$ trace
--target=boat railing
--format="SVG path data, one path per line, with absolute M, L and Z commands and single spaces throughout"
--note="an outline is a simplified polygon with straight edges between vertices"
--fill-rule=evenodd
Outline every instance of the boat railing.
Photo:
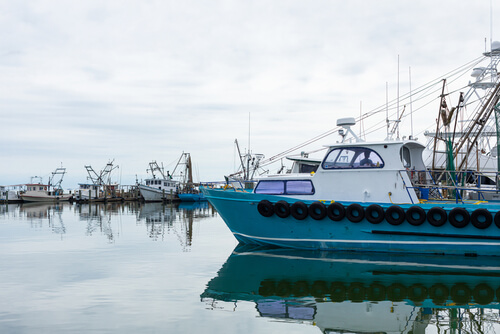
M 233 189 L 239 191 L 251 192 L 254 188 L 257 181 L 253 180 L 228 179 L 224 181 L 204 182 L 200 182 L 200 186 L 203 186 L 209 188 L 214 188 Z
M 418 197 L 421 201 L 432 200 L 454 200 L 461 203 L 465 200 L 489 200 L 496 199 L 500 200 L 500 195 L 499 182 L 500 178 L 498 172 L 462 171 L 436 170 L 402 170 L 399 174 L 406 173 L 410 179 L 411 185 L 405 185 L 408 189 L 414 189 Z

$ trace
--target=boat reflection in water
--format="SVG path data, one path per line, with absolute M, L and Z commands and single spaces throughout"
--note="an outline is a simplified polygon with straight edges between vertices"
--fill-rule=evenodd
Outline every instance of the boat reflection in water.
M 325 333 L 353 332 L 358 333 L 425 333 L 427 327 L 436 327 L 440 331 L 452 328 L 486 333 L 499 323 L 500 271 L 500 258 L 406 255 L 393 254 L 328 252 L 262 248 L 239 245 L 209 284 L 201 296 L 203 302 L 218 305 L 212 309 L 221 308 L 219 301 L 235 303 L 242 301 L 254 302 L 260 316 L 288 322 L 309 323 L 318 327 Z
M 28 222 L 32 228 L 42 231 L 48 228 L 54 233 L 60 234 L 61 238 L 69 234 L 73 237 L 83 233 L 87 236 L 105 236 L 108 242 L 113 243 L 125 232 L 135 234 L 138 227 L 145 227 L 148 238 L 154 241 L 161 241 L 166 239 L 170 233 L 180 242 L 184 250 L 188 250 L 192 246 L 193 232 L 193 223 L 200 219 L 213 216 L 214 211 L 207 202 L 179 203 L 164 203 L 114 202 L 105 203 L 99 202 L 73 204 L 66 202 L 59 203 L 31 203 L 0 205 L 0 216 L 17 217 Z
M 149 237 L 154 240 L 163 240 L 167 234 L 174 233 L 178 238 L 184 250 L 188 250 L 192 245 L 193 233 L 193 223 L 196 219 L 210 216 L 213 211 L 209 209 L 208 202 L 178 203 L 171 203 L 166 205 L 161 203 L 153 202 L 142 204 L 138 212 L 137 221 L 143 221 L 147 228 Z

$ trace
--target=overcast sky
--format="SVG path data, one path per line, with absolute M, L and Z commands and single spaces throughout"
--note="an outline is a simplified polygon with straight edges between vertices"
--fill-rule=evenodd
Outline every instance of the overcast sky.
M 48 1 L 0 0 L 0 184 L 27 183 L 33 175 L 49 177 L 51 171 L 62 165 L 68 169 L 63 187 L 73 188 L 86 180 L 85 164 L 100 170 L 113 158 L 119 167 L 115 178 L 125 184 L 134 184 L 136 175 L 145 179 L 149 161 L 156 160 L 171 169 L 183 151 L 191 153 L 197 182 L 219 180 L 236 169 L 234 141 L 237 137 L 243 151 L 248 149 L 248 137 L 252 152 L 272 156 L 333 128 L 338 117 L 360 116 L 360 105 L 365 112 L 386 102 L 386 82 L 391 99 L 395 97 L 399 61 L 401 90 L 408 90 L 408 73 L 411 66 L 412 86 L 416 87 L 481 56 L 492 40 L 499 40 L 500 7 L 489 0 L 467 1 L 409 1 L 271 0 L 93 1 Z M 437 106 L 428 111 L 419 111 L 422 131 L 435 116 Z M 317 144 L 318 147 L 338 139 L 335 135 Z

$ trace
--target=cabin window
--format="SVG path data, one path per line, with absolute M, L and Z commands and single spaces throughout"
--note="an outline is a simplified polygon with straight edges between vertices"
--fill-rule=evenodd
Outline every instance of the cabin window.
M 400 157 L 404 167 L 406 168 L 410 168 L 411 166 L 411 157 L 409 148 L 405 146 L 403 146 L 400 151 Z
M 264 194 L 284 194 L 284 185 L 285 185 L 284 181 L 260 181 L 256 187 L 255 192 L 255 193 Z
M 300 164 L 299 169 L 299 173 L 309 173 L 316 172 L 318 165 L 306 164 Z
M 314 192 L 314 188 L 312 182 L 308 180 L 292 180 L 286 182 L 286 193 L 289 194 L 313 194 Z
M 268 181 L 260 181 L 255 189 L 255 193 L 262 194 L 267 194 L 280 195 L 284 194 L 295 195 L 309 195 L 314 194 L 314 188 L 312 182 L 309 180 L 290 180 L 286 181 L 278 180 L 270 180 Z
M 384 168 L 384 163 L 381 157 L 372 149 L 361 147 L 347 147 L 345 148 L 335 148 L 327 155 L 323 162 L 322 167 L 325 169 L 343 169 L 366 168 Z

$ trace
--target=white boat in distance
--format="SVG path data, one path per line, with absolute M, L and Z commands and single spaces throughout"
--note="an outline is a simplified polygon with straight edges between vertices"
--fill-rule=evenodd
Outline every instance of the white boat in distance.
M 27 202 L 49 202 L 68 201 L 72 198 L 72 194 L 65 194 L 61 186 L 61 185 L 66 169 L 62 167 L 59 167 L 53 172 L 48 184 L 42 184 L 42 178 L 37 176 L 32 177 L 31 183 L 26 184 L 26 190 L 20 194 L 22 201 Z M 53 183 L 55 175 L 60 175 L 60 179 L 54 184 Z M 33 179 L 39 179 L 39 183 L 34 183 Z
M 164 174 L 164 169 L 158 165 L 156 161 L 154 161 L 149 163 L 150 168 L 146 171 L 151 171 L 152 177 L 145 180 L 143 184 L 139 184 L 138 187 L 142 196 L 146 202 L 150 202 L 171 201 L 179 198 L 177 196 L 180 182 L 173 180 L 171 176 L 167 170 L 167 175 Z M 158 177 L 155 173 L 159 173 L 162 177 Z

